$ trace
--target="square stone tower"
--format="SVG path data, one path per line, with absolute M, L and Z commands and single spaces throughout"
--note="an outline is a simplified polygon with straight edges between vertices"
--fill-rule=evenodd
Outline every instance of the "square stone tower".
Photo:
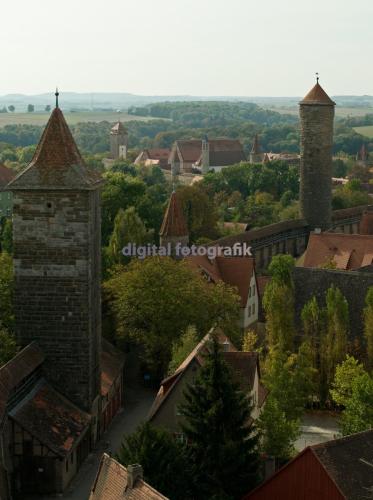
M 110 144 L 111 158 L 116 160 L 119 159 L 126 159 L 127 155 L 128 147 L 128 133 L 122 122 L 118 121 L 111 129 L 110 134 Z
M 87 169 L 79 152 L 60 109 L 56 107 L 53 111 L 30 165 L 8 185 L 14 196 L 13 235 L 14 253 L 16 330 L 19 343 L 24 346 L 35 340 L 46 355 L 46 376 L 49 382 L 70 400 L 82 409 L 91 412 L 99 394 L 100 380 L 101 318 L 100 279 L 100 188 L 102 184 L 101 176 Z

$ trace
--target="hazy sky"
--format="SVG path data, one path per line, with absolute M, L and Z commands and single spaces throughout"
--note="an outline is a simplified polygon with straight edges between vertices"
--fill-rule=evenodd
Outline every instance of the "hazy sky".
M 321 82 L 330 94 L 373 94 L 373 66 L 371 62 L 373 41 L 373 0 L 117 0 L 1 0 L 0 57 L 2 72 L 0 94 L 49 92 L 58 84 L 62 91 L 113 91 L 152 95 L 163 94 L 277 96 L 303 95 L 313 84 L 315 70 L 320 72 Z

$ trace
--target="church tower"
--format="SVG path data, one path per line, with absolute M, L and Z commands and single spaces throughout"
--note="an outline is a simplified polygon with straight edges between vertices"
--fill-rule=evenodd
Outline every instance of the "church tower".
M 187 246 L 189 242 L 189 234 L 186 221 L 184 216 L 183 211 L 176 192 L 173 191 L 170 198 L 160 231 L 160 245 L 165 247 L 170 244 L 174 253 L 175 245 L 180 242 L 181 247 Z
M 13 235 L 14 253 L 16 333 L 21 347 L 35 340 L 46 355 L 45 370 L 46 379 L 59 391 L 84 411 L 95 413 L 100 389 L 101 311 L 100 288 L 100 219 L 100 188 L 102 184 L 101 176 L 87 169 L 79 152 L 61 111 L 58 107 L 58 93 L 56 93 L 56 107 L 53 111 L 31 162 L 8 186 L 14 197 Z
M 118 121 L 111 129 L 110 134 L 110 144 L 111 158 L 115 160 L 120 159 L 127 159 L 128 141 L 128 133 L 122 122 Z
M 202 174 L 205 174 L 209 172 L 210 164 L 210 152 L 208 136 L 206 135 L 204 139 L 202 139 L 201 163 L 202 167 Z
M 258 134 L 255 134 L 253 143 L 249 158 L 250 165 L 251 164 L 255 164 L 262 163 L 264 155 L 263 155 L 259 141 L 259 137 Z
M 317 83 L 304 98 L 300 103 L 301 139 L 300 196 L 300 209 L 301 215 L 307 222 L 312 230 L 316 228 L 327 229 L 331 223 L 332 209 L 331 205 L 332 195 L 332 159 L 334 108 L 335 104 L 326 93 L 319 84 L 317 79 Z

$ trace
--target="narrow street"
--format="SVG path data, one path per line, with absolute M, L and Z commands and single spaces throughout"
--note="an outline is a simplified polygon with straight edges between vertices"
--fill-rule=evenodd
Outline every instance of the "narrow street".
M 57 498 L 61 498 L 69 500 L 87 500 L 89 496 L 90 490 L 96 475 L 101 457 L 103 452 L 115 455 L 119 448 L 124 435 L 129 434 L 134 431 L 138 424 L 145 419 L 155 396 L 155 390 L 144 388 L 141 383 L 138 370 L 138 361 L 136 355 L 132 352 L 127 355 L 125 367 L 125 384 L 124 407 L 119 414 L 115 417 L 109 430 L 103 437 L 94 450 L 83 464 L 79 472 L 63 495 L 51 496 L 32 496 L 29 500 L 43 499 L 44 500 L 51 500 Z

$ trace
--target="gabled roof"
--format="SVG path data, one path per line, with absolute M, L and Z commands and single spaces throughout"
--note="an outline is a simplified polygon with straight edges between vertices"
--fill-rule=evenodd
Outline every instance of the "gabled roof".
M 6 187 L 7 184 L 14 178 L 16 174 L 15 175 L 14 171 L 2 164 L 0 164 L 0 190 Z
M 127 469 L 113 458 L 104 453 L 102 457 L 97 475 L 88 500 L 169 500 L 149 485 L 143 479 L 137 478 L 132 488 L 128 485 L 128 474 Z
M 306 105 L 335 105 L 335 102 L 330 99 L 330 98 L 318 82 L 316 84 L 300 102 L 301 105 L 305 104 Z
M 346 234 L 342 233 L 315 233 L 311 233 L 306 251 L 303 257 L 303 267 L 316 268 L 322 267 L 329 263 L 333 263 L 337 269 L 346 270 L 354 270 L 373 264 L 373 235 Z
M 114 135 L 124 135 L 128 132 L 121 121 L 116 122 L 111 129 L 111 134 Z
M 316 499 L 320 490 L 326 483 L 320 483 L 320 479 L 313 468 L 309 470 L 305 469 L 306 461 L 301 469 L 304 473 L 302 479 L 291 474 L 292 467 L 298 462 L 311 454 L 318 462 L 336 488 L 341 494 L 341 498 L 348 500 L 362 500 L 371 497 L 373 492 L 373 475 L 372 471 L 373 461 L 373 430 L 368 430 L 338 439 L 307 447 L 293 459 L 265 481 L 254 490 L 244 497 L 245 500 L 267 498 L 266 494 L 276 491 L 276 498 L 285 500 L 287 492 L 292 491 L 292 498 Z M 322 491 L 323 498 L 327 498 L 326 491 Z
M 43 363 L 45 356 L 36 343 L 37 342 L 32 342 L 23 349 L 4 365 L 0 369 L 0 423 L 4 415 L 10 394 L 17 386 Z
M 207 255 L 203 256 L 190 256 L 185 259 L 188 264 L 193 268 L 198 270 L 205 274 L 215 283 L 220 280 L 237 289 L 237 291 L 241 299 L 241 307 L 245 307 L 247 303 L 250 283 L 254 270 L 254 258 L 250 257 L 227 257 L 219 256 L 214 259 L 209 259 Z
M 150 410 L 148 418 L 151 420 L 172 391 L 175 386 L 181 378 L 183 374 L 193 361 L 196 361 L 201 367 L 203 363 L 203 357 L 208 351 L 208 344 L 211 339 L 212 330 L 202 339 L 185 359 L 173 374 L 162 381 L 161 385 L 154 402 Z M 217 335 L 218 343 L 226 345 L 229 351 L 238 351 L 231 342 L 228 337 L 224 335 L 220 329 L 215 329 L 214 333 Z
M 188 230 L 187 226 L 181 205 L 178 199 L 177 193 L 173 191 L 170 198 L 168 206 L 166 210 L 165 214 L 160 231 L 160 236 L 188 236 Z
M 70 453 L 78 441 L 88 429 L 91 418 L 88 414 L 83 412 L 45 382 L 45 380 L 41 380 L 40 382 L 9 414 L 13 420 L 52 451 L 58 455 L 63 457 Z
M 105 396 L 109 391 L 115 381 L 120 375 L 123 369 L 125 359 L 125 355 L 120 350 L 116 348 L 106 340 L 107 339 L 102 338 L 101 363 L 101 395 Z
M 9 183 L 9 190 L 50 189 L 93 189 L 99 186 L 103 181 L 99 173 L 87 168 L 82 158 L 60 108 L 55 108 L 51 115 L 38 145 L 31 163 Z

